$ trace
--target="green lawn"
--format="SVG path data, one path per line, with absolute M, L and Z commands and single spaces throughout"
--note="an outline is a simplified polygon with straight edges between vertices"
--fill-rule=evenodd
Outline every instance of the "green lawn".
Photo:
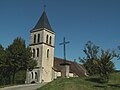
M 95 77 L 86 77 L 88 78 L 84 77 L 69 78 L 67 79 L 60 79 L 60 78 L 49 83 L 42 87 L 36 90 L 120 90 L 120 71 L 119 73 L 115 73 L 111 74 L 110 79 L 108 84 L 103 84 L 99 83 L 99 79 Z

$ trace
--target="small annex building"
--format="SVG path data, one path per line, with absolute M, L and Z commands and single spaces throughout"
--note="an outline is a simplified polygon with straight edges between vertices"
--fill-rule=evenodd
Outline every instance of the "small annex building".
M 74 61 L 66 60 L 66 62 L 70 64 L 69 77 L 74 77 L 87 76 L 87 74 L 86 70 L 83 65 L 79 64 L 78 63 Z M 61 77 L 61 65 L 60 64 L 64 62 L 64 59 L 59 58 L 55 57 L 54 57 L 54 62 L 53 71 L 53 75 L 55 76 L 53 76 L 55 79 Z

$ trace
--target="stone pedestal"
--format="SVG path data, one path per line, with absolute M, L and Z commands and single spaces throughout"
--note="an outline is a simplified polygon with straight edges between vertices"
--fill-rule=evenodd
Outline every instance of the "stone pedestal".
M 69 73 L 70 69 L 69 71 L 70 67 L 70 64 L 66 62 L 60 64 L 61 68 L 61 77 L 64 78 L 69 78 Z

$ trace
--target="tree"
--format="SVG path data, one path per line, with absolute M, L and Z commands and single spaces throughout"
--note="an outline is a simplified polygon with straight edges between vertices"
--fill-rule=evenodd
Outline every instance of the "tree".
M 90 75 L 92 75 L 99 74 L 100 76 L 101 83 L 102 82 L 108 82 L 109 78 L 109 74 L 114 70 L 114 64 L 111 60 L 116 56 L 118 55 L 115 55 L 114 51 L 110 52 L 110 49 L 109 49 L 106 51 L 105 52 L 102 48 L 101 50 L 101 54 L 100 55 L 99 48 L 99 47 L 94 44 L 90 41 L 88 41 L 85 45 L 85 46 L 84 50 L 83 50 L 86 55 L 87 56 L 82 59 L 81 58 L 81 63 L 82 61 L 84 65 Z
M 3 70 L 5 66 L 4 57 L 4 47 L 3 49 L 2 45 L 0 45 L 0 73 L 1 71 L 0 76 L 0 81 L 3 81 L 1 82 L 0 82 L 0 84 L 4 84 L 2 82 L 4 82 L 3 77 Z
M 105 52 L 102 48 L 101 50 L 101 54 L 99 58 L 99 60 L 95 61 L 94 60 L 94 65 L 96 65 L 98 69 L 100 77 L 101 82 L 104 83 L 108 82 L 109 81 L 109 77 L 110 73 L 114 70 L 114 64 L 111 60 L 114 58 L 113 53 L 110 52 L 110 49 L 109 49 L 106 51 Z
M 96 59 L 98 55 L 99 50 L 99 46 L 96 46 L 93 42 L 89 41 L 85 44 L 84 50 L 83 50 L 87 57 L 89 59 L 93 58 Z
M 119 61 L 120 57 L 120 46 L 117 47 L 117 48 L 113 50 L 113 54 L 115 58 L 116 57 Z
M 2 46 L 1 44 L 0 46 L 0 84 L 5 84 L 9 83 L 10 79 L 9 81 L 9 74 L 8 71 L 9 73 L 8 66 L 6 63 L 6 53 L 3 47 Z
M 0 71 L 4 65 L 4 60 L 5 52 L 3 47 L 2 46 L 1 44 L 0 47 Z
M 28 68 L 34 68 L 34 66 L 37 64 L 35 64 L 35 60 L 32 60 L 31 55 L 32 55 L 31 51 L 29 47 L 26 47 L 25 42 L 26 41 L 21 38 L 16 38 L 10 46 L 8 46 L 7 50 L 6 48 L 7 58 L 7 63 L 9 67 L 11 73 L 12 79 L 12 83 L 14 83 L 15 79 L 15 74 L 21 70 L 27 70 Z M 30 63 L 31 64 L 33 64 L 35 65 L 31 65 L 33 66 L 31 67 Z
M 86 57 L 85 56 L 82 60 L 80 57 L 80 62 L 82 62 L 90 75 L 94 75 L 94 74 L 98 73 L 98 71 L 96 67 L 96 65 L 94 65 L 93 61 L 97 60 L 98 58 L 99 46 L 97 46 L 90 41 L 89 41 L 85 44 L 83 52 L 85 53 Z

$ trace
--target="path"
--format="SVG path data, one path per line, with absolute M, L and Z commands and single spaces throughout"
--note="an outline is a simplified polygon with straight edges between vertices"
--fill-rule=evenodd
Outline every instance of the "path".
M 2 88 L 0 88 L 0 90 L 34 90 L 46 84 L 47 83 L 44 83 L 40 84 L 29 84 L 21 85 L 13 86 Z

